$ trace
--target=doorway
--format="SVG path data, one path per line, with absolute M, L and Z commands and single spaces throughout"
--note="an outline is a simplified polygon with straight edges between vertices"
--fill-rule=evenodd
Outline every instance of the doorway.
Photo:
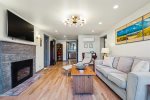
M 49 65 L 50 62 L 49 61 L 49 36 L 45 35 L 44 36 L 44 67 L 50 66 Z
M 100 37 L 100 50 L 101 52 L 102 48 L 106 48 L 106 45 L 107 35 L 106 35 L 102 37 Z M 101 53 L 100 57 L 102 60 L 104 58 L 102 54 Z
M 68 42 L 67 43 L 67 54 L 66 52 L 67 56 L 66 54 L 67 60 L 77 60 L 77 41 L 70 41 Z
M 56 42 L 57 41 L 53 40 L 51 41 L 50 42 L 50 65 L 55 65 L 56 64 L 55 57 L 55 52 Z
M 63 44 L 59 43 L 55 46 L 57 46 L 57 61 L 63 61 Z

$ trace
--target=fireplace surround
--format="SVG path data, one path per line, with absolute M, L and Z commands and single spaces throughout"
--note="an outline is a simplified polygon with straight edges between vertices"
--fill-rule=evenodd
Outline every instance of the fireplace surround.
M 25 44 L 12 42 L 4 41 L 0 41 L 0 94 L 2 94 L 11 89 L 13 88 L 11 87 L 14 87 L 12 83 L 11 66 L 13 62 L 18 62 L 32 59 L 33 61 L 33 66 L 32 64 L 33 71 L 32 71 L 34 75 L 35 71 L 35 66 L 36 50 L 36 45 Z M 22 70 L 22 72 L 26 70 L 27 71 L 28 69 L 29 68 L 20 70 L 21 72 Z M 26 75 L 19 78 L 20 79 L 21 79 L 25 77 L 26 77 Z M 20 65 L 19 67 L 21 67 Z

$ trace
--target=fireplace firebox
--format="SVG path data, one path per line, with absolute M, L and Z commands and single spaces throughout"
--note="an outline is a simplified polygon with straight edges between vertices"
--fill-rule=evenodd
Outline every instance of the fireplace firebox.
M 11 65 L 11 75 L 12 77 L 11 76 L 12 80 L 12 88 L 13 88 L 25 81 L 29 78 L 33 76 L 33 59 L 29 59 L 29 60 L 20 61 L 16 62 L 12 62 Z

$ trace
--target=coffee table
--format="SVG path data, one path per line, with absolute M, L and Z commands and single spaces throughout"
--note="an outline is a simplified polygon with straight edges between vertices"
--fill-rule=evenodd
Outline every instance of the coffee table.
M 93 94 L 93 76 L 97 75 L 94 73 L 96 72 L 92 72 L 94 71 L 89 67 L 86 67 L 84 71 L 82 72 L 79 71 L 76 67 L 77 66 L 73 66 L 71 70 L 71 75 L 73 78 L 73 92 L 76 94 Z

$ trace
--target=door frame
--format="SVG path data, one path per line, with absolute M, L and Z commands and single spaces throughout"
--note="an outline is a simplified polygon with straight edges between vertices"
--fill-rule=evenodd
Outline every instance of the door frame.
M 69 56 L 68 51 L 68 47 L 70 42 L 75 42 L 76 44 L 76 61 L 78 61 L 78 41 L 76 40 L 72 40 L 74 41 L 67 41 L 66 44 L 66 58 L 67 62 L 69 59 L 68 54 Z

